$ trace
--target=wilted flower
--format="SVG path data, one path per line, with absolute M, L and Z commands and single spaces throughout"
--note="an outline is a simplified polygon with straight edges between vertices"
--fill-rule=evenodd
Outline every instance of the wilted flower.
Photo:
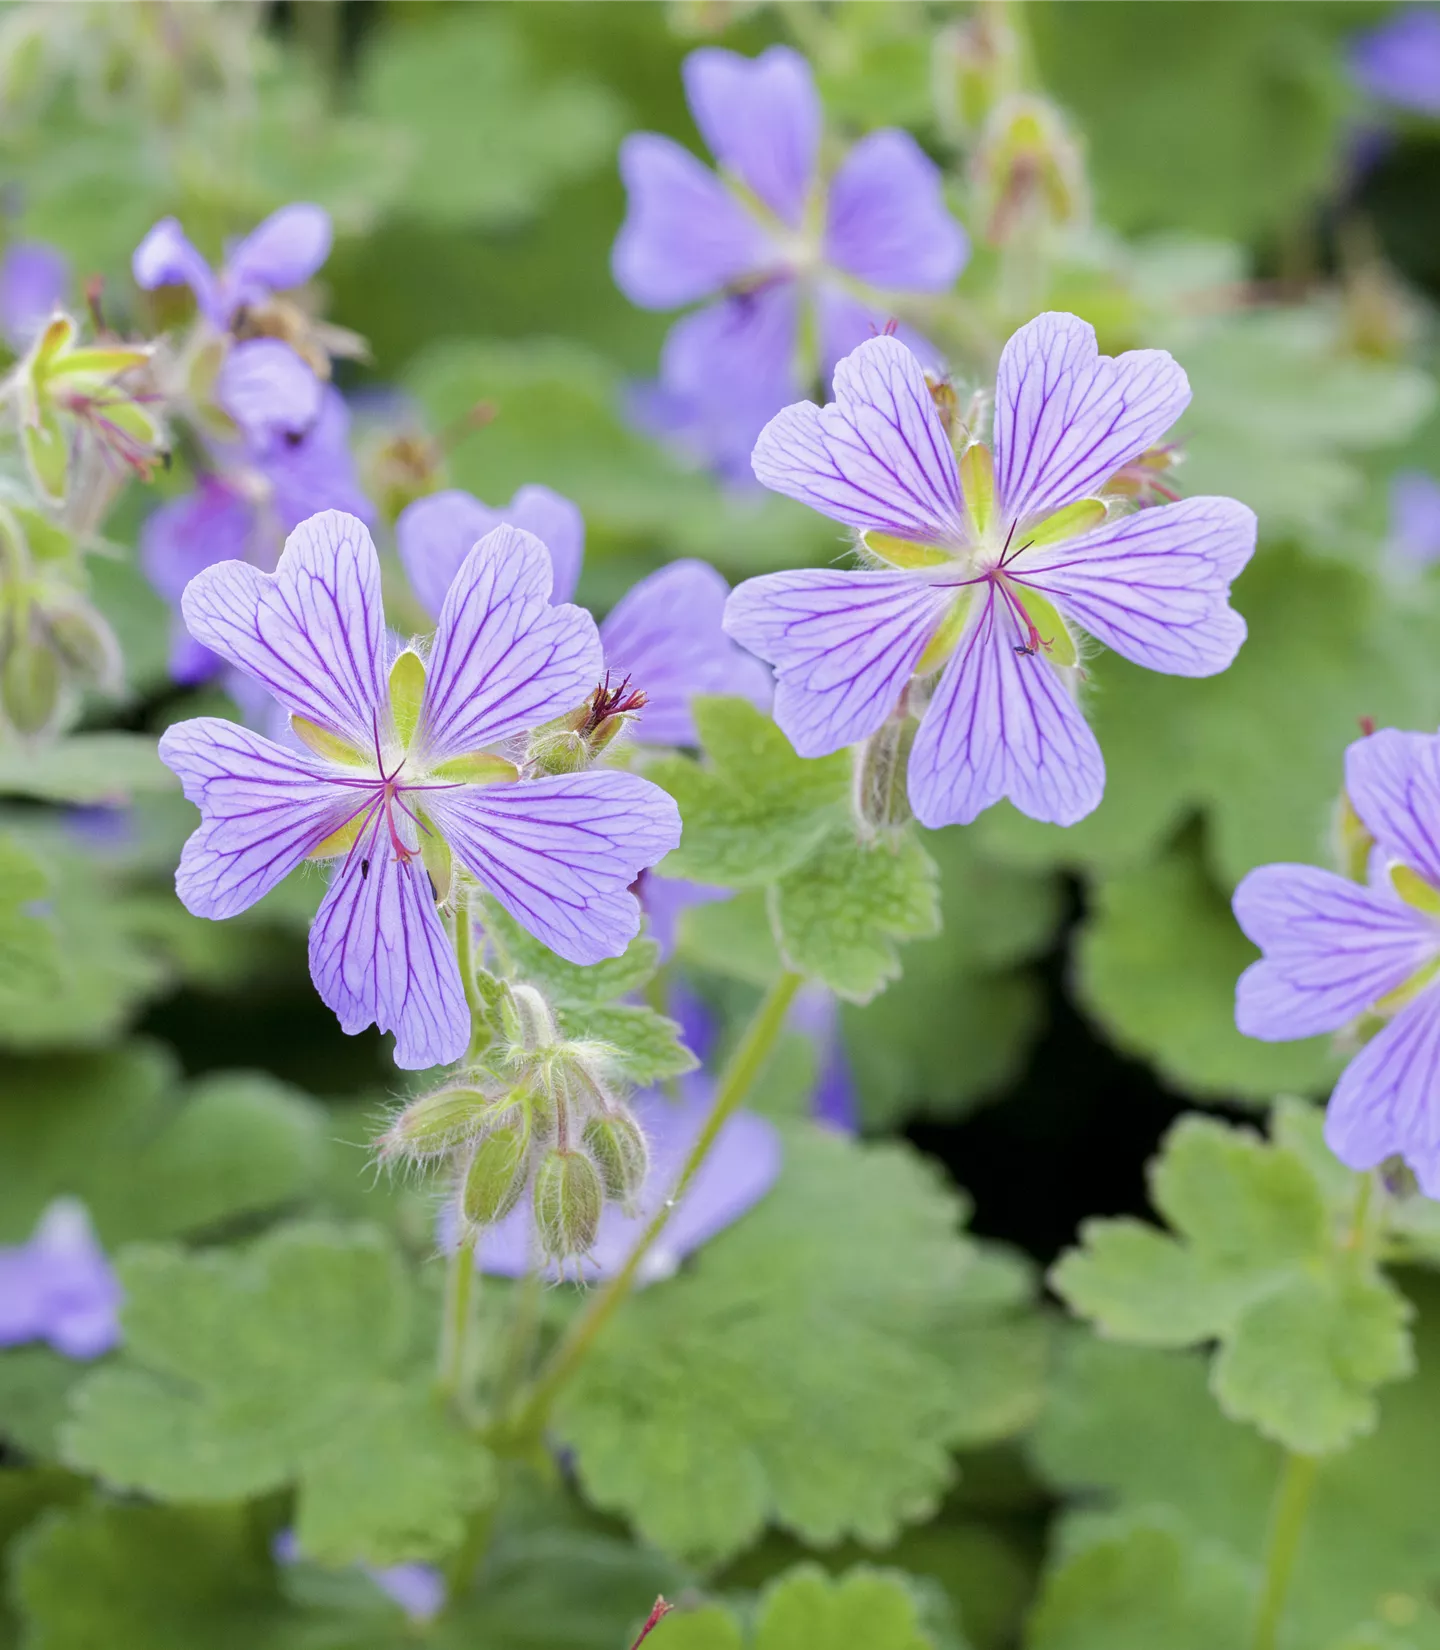
M 42 1340 L 67 1357 L 81 1359 L 97 1357 L 119 1342 L 118 1310 L 122 1297 L 120 1287 L 97 1241 L 84 1207 L 73 1199 L 58 1199 L 45 1210 L 31 1240 L 17 1247 L 0 1248 L 0 1347 Z
M 762 432 L 753 463 L 763 483 L 855 528 L 871 565 L 862 571 L 799 570 L 751 579 L 731 595 L 725 622 L 730 635 L 777 667 L 776 719 L 802 756 L 821 756 L 876 735 L 891 716 L 919 716 L 908 764 L 908 795 L 916 817 L 928 827 L 968 821 L 1004 796 L 1031 817 L 1068 825 L 1095 809 L 1104 789 L 1104 760 L 1074 697 L 1081 671 L 1072 622 L 1134 662 L 1172 674 L 1205 676 L 1227 668 L 1245 636 L 1244 620 L 1228 606 L 1229 585 L 1254 552 L 1254 513 L 1233 499 L 1198 498 L 1118 516 L 1100 495 L 1113 475 L 1153 445 L 1185 408 L 1190 392 L 1182 368 L 1163 350 L 1100 357 L 1092 328 L 1072 315 L 1045 314 L 1020 329 L 1006 345 L 998 369 L 992 449 L 972 441 L 956 456 L 918 360 L 894 337 L 868 340 L 836 369 L 836 402 L 822 409 L 807 401 L 786 409 Z
M 672 799 L 638 776 L 606 771 L 529 780 L 500 751 L 519 735 L 581 699 L 600 671 L 600 643 L 588 613 L 550 603 L 550 559 L 533 536 L 502 526 L 473 547 L 448 593 L 428 656 L 392 647 L 384 628 L 378 556 L 362 522 L 328 511 L 296 528 L 272 576 L 238 560 L 209 567 L 191 582 L 182 601 L 185 621 L 195 639 L 261 684 L 288 713 L 306 755 L 209 716 L 171 726 L 159 747 L 204 818 L 182 854 L 176 891 L 194 914 L 218 919 L 244 911 L 306 858 L 333 858 L 336 868 L 310 937 L 311 972 L 320 994 L 351 1034 L 372 1023 L 396 1033 L 396 1063 L 413 1069 L 458 1059 L 468 1044 L 471 1023 L 456 962 L 435 907 L 450 889 L 451 856 L 535 936 L 572 962 L 589 963 L 621 952 L 640 924 L 629 883 L 679 841 L 679 818 Z

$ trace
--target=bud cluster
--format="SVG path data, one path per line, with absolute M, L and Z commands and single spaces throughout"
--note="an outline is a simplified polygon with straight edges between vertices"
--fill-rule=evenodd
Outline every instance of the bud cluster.
M 608 671 L 605 678 L 580 708 L 538 728 L 530 737 L 525 760 L 527 769 L 534 773 L 554 775 L 582 771 L 590 767 L 646 704 L 645 693 L 631 688 L 629 676 L 613 686 Z
M 459 1215 L 465 1228 L 482 1229 L 504 1219 L 528 1192 L 540 1252 L 556 1263 L 586 1253 L 594 1243 L 604 1205 L 613 1201 L 632 1213 L 648 1172 L 649 1158 L 645 1135 L 609 1080 L 610 1052 L 608 1045 L 563 1038 L 543 994 L 528 984 L 496 984 L 493 1014 L 497 1034 L 481 1063 L 463 1077 L 411 1102 L 396 1116 L 380 1143 L 381 1158 L 448 1166 L 454 1174 Z

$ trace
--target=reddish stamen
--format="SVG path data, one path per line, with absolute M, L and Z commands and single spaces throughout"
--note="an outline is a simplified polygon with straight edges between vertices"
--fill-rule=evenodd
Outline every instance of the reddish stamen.
M 647 697 L 643 690 L 630 690 L 630 676 L 626 676 L 617 688 L 612 689 L 608 670 L 604 682 L 595 690 L 590 709 L 579 731 L 583 734 L 593 733 L 606 721 L 616 716 L 640 710 L 647 702 Z

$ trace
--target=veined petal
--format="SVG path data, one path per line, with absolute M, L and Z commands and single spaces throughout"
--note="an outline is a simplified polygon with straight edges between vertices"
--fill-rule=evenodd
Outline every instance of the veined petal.
M 1187 676 L 1207 676 L 1228 668 L 1246 635 L 1245 620 L 1229 606 L 1230 584 L 1254 554 L 1256 515 L 1242 503 L 1222 497 L 1196 497 L 1165 507 L 1148 509 L 1054 545 L 1023 551 L 1006 566 L 1009 576 L 1048 595 L 1091 634 L 1128 659 L 1153 670 Z
M 998 367 L 994 419 L 994 453 L 999 500 L 1005 522 L 1038 519 L 1095 492 L 1114 473 L 1155 442 L 1171 427 L 1191 399 L 1185 372 L 1165 350 L 1132 351 L 1115 358 L 1099 355 L 1094 328 L 1074 315 L 1047 312 L 1021 327 L 1006 344 Z
M 373 507 L 360 490 L 354 460 L 348 445 L 349 412 L 339 392 L 329 384 L 322 385 L 317 415 L 298 441 L 294 435 L 274 435 L 252 454 L 256 466 L 263 472 L 271 487 L 270 507 L 287 533 L 321 510 L 340 510 L 367 523 L 375 518 Z
M 1232 905 L 1240 928 L 1265 955 L 1245 971 L 1237 985 L 1236 1024 L 1244 1034 L 1266 1041 L 1282 1041 L 1334 1031 L 1402 984 L 1440 950 L 1440 925 L 1383 889 L 1362 886 L 1321 867 L 1274 863 L 1249 872 L 1236 889 Z
M 334 731 L 352 745 L 370 749 L 386 715 L 385 642 L 379 563 L 369 532 L 356 517 L 327 510 L 302 522 L 290 535 L 274 574 L 265 574 L 245 563 L 230 560 L 202 570 L 186 588 L 181 606 L 186 624 L 194 638 L 262 684 L 286 709 Z
M 957 592 L 938 588 L 908 572 L 808 569 L 763 576 L 743 582 L 730 596 L 724 619 L 725 630 L 748 650 L 776 666 L 775 719 L 801 756 L 827 755 L 875 732 L 892 712 L 926 646 Z
M 804 401 L 783 410 L 761 431 L 752 465 L 760 482 L 849 525 L 922 542 L 947 545 L 964 543 L 966 528 L 956 462 L 918 360 L 898 339 L 883 336 L 869 339 L 838 364 L 835 373 L 835 402 L 822 409 Z
M 475 751 L 578 707 L 599 679 L 603 666 L 601 644 L 592 616 L 571 604 L 551 606 L 552 564 L 543 544 L 532 534 L 502 524 L 472 547 L 445 595 L 430 655 L 427 691 L 415 744 L 430 764 Z
M 907 325 L 897 324 L 894 316 L 882 307 L 865 303 L 836 282 L 821 279 L 815 286 L 814 301 L 822 376 L 829 380 L 839 362 L 869 340 L 882 335 L 891 336 L 909 350 L 924 371 L 943 372 L 944 362 L 938 351 L 923 336 Z
M 350 853 L 338 866 L 310 933 L 309 955 L 312 978 L 322 1000 L 334 1011 L 344 1032 L 353 1035 L 371 1024 L 395 1035 L 394 1062 L 403 1069 L 421 1069 L 459 1059 L 469 1043 L 470 1020 L 454 952 L 439 919 L 429 880 L 419 856 L 404 861 L 394 852 L 379 809 Z M 418 839 L 413 824 L 401 814 L 395 822 L 403 841 L 412 848 Z
M 751 59 L 721 48 L 703 47 L 688 54 L 682 69 L 687 98 L 699 130 L 715 158 L 792 228 L 800 225 L 815 172 L 823 116 L 808 62 L 794 49 L 777 44 Z
M 945 207 L 940 171 L 907 132 L 890 129 L 871 132 L 852 148 L 830 182 L 824 246 L 826 258 L 832 264 L 876 287 L 901 291 L 940 292 L 950 287 L 968 260 L 968 242 L 964 232 Z
M 229 250 L 224 277 L 227 299 L 232 307 L 259 301 L 273 293 L 298 286 L 309 280 L 326 261 L 333 241 L 330 216 L 321 206 L 305 203 L 291 203 L 274 212 Z
M 1325 1135 L 1328 1146 L 1343 1163 L 1359 1172 L 1375 1167 L 1392 1155 L 1402 1155 L 1428 1198 L 1440 1198 L 1440 989 L 1433 985 L 1409 1004 L 1361 1050 L 1342 1075 L 1327 1108 Z
M 247 435 L 262 439 L 271 432 L 298 433 L 307 429 L 319 415 L 323 388 L 311 367 L 287 344 L 275 338 L 255 338 L 237 343 L 230 349 L 216 381 L 215 392 L 218 404 Z
M 672 139 L 640 131 L 625 138 L 620 147 L 620 169 L 629 197 L 627 214 L 612 252 L 612 271 L 618 286 L 630 301 L 642 307 L 661 309 L 678 307 L 714 293 L 734 279 L 759 271 L 775 260 L 775 247 L 759 223 L 708 168 Z
M 620 954 L 639 929 L 640 909 L 629 885 L 679 843 L 681 826 L 677 808 L 670 796 L 639 776 L 607 770 L 594 770 L 506 786 L 465 786 L 427 793 L 426 810 L 448 840 L 458 861 L 532 934 L 568 961 L 586 965 Z
M 633 586 L 599 626 L 607 672 L 614 678 L 625 676 L 647 696 L 633 735 L 641 743 L 683 745 L 699 743 L 689 705 L 696 693 L 737 694 L 767 709 L 771 698 L 771 680 L 765 667 L 730 640 L 722 626 L 729 588 L 723 576 L 707 563 L 689 558 L 672 563 Z
M 1063 825 L 1072 824 L 1095 809 L 1103 794 L 1105 769 L 1097 741 L 1057 670 L 1041 656 L 1017 653 L 1028 639 L 992 584 L 978 596 L 974 616 L 921 721 L 909 760 L 909 795 L 917 820 L 932 828 L 969 821 L 1005 796 L 1031 818 Z
M 245 911 L 303 861 L 310 851 L 367 803 L 368 793 L 359 787 L 337 783 L 323 763 L 288 750 L 245 727 L 218 718 L 203 717 L 174 724 L 159 742 L 160 757 L 181 779 L 185 796 L 201 810 L 202 823 L 185 844 L 176 878 L 177 895 L 192 914 L 219 920 Z
M 1402 861 L 1440 887 L 1440 735 L 1385 729 L 1353 743 L 1346 752 L 1346 791 L 1357 814 L 1386 855 Z
M 223 327 L 226 319 L 221 313 L 215 278 L 209 264 L 192 244 L 175 218 L 168 217 L 156 223 L 144 237 L 132 256 L 132 273 L 137 285 L 144 291 L 168 285 L 184 285 L 190 288 L 202 313 L 216 326 Z

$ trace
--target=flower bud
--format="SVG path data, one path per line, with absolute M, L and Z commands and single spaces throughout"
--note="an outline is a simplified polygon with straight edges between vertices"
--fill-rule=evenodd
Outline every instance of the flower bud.
M 643 708 L 647 698 L 642 691 L 632 690 L 628 676 L 617 686 L 612 686 L 608 672 L 606 678 L 579 709 L 547 724 L 532 735 L 526 756 L 527 765 L 533 770 L 549 774 L 557 774 L 581 771 L 588 767 L 628 724 L 629 720 Z
M 533 735 L 526 754 L 527 765 L 538 772 L 547 775 L 567 774 L 582 771 L 590 764 L 590 750 L 581 732 L 571 729 Z
M 594 1243 L 604 1199 L 600 1173 L 589 1157 L 578 1151 L 556 1149 L 545 1155 L 536 1174 L 533 1197 L 536 1230 L 545 1256 L 558 1261 L 587 1252 Z
M 643 1130 L 627 1111 L 617 1110 L 607 1115 L 594 1117 L 586 1124 L 582 1134 L 582 1142 L 597 1168 L 606 1197 L 621 1204 L 631 1214 L 647 1177 L 650 1162 L 648 1146 Z
M 477 1226 L 490 1225 L 502 1219 L 517 1203 L 528 1179 L 530 1135 L 528 1120 L 521 1114 L 493 1129 L 479 1143 L 467 1169 L 461 1195 L 462 1214 L 466 1221 Z
M 17 732 L 28 735 L 39 734 L 51 725 L 59 710 L 62 675 L 60 663 L 55 653 L 31 632 L 16 639 L 6 650 L 3 667 L 0 671 L 0 701 L 5 717 Z
M 912 717 L 892 718 L 859 745 L 854 762 L 854 811 L 861 834 L 869 840 L 883 830 L 904 826 L 912 816 L 908 795 L 908 762 L 918 725 Z
M 403 1155 L 421 1159 L 445 1154 L 481 1134 L 512 1107 L 509 1095 L 497 1099 L 473 1087 L 459 1085 L 446 1087 L 412 1101 L 396 1117 L 379 1142 L 379 1153 L 383 1160 Z
M 998 5 L 978 6 L 972 15 L 941 30 L 935 40 L 933 67 L 935 103 L 944 133 L 952 143 L 967 143 L 979 132 L 995 104 L 1017 90 L 1020 62 L 1020 43 L 1016 32 Z
M 69 674 L 82 684 L 109 693 L 117 693 L 123 681 L 123 660 L 118 641 L 110 627 L 97 611 L 87 603 L 73 598 L 61 606 L 47 609 L 44 621 L 55 647 Z
M 1088 216 L 1088 191 L 1079 146 L 1068 131 L 1058 109 L 1043 99 L 1019 94 L 1004 101 L 993 112 L 973 160 L 974 178 L 981 197 L 985 237 L 992 245 L 1006 245 L 1024 233 L 1078 224 Z

